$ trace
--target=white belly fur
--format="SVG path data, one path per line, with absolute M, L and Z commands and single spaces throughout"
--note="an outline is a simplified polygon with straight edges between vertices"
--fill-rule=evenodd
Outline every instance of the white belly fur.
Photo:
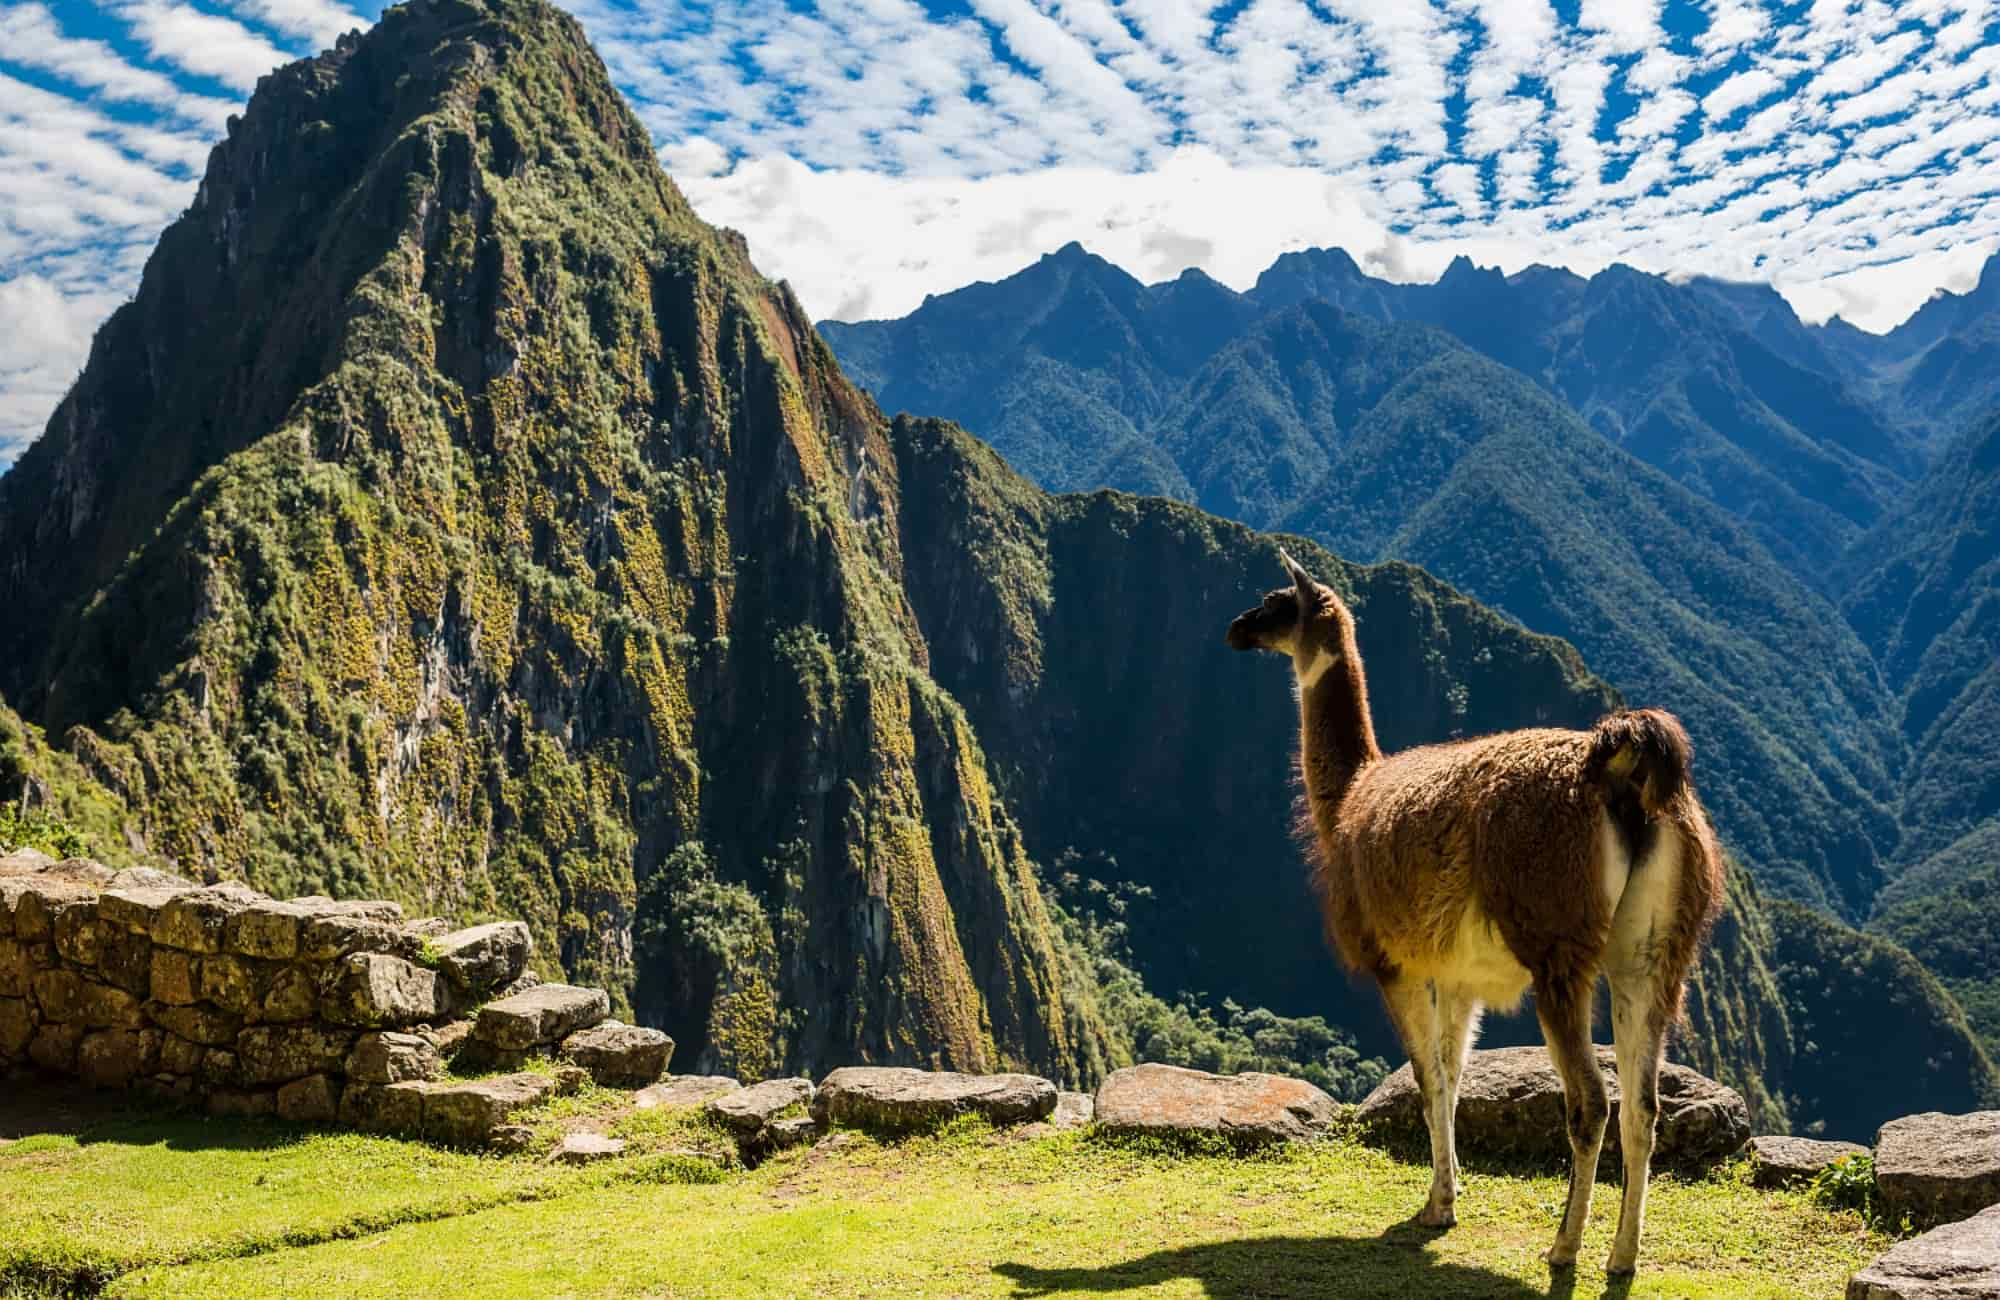
M 1482 1005 L 1504 1012 L 1516 1007 L 1531 983 L 1531 976 L 1509 950 L 1497 928 L 1473 905 L 1463 911 L 1449 947 L 1432 978 Z
M 1623 976 L 1647 980 L 1659 956 L 1662 941 L 1673 924 L 1681 882 L 1682 838 L 1663 823 L 1654 837 L 1654 842 L 1643 864 L 1630 871 L 1616 899 L 1605 966 L 1614 983 Z

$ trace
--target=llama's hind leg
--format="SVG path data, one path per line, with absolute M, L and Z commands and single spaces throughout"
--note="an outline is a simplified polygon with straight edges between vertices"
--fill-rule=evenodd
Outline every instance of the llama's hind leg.
M 1574 1263 L 1588 1217 L 1608 1111 L 1607 1093 L 1590 1038 L 1590 999 L 1594 980 L 1553 983 L 1537 979 L 1535 987 L 1536 1008 L 1552 1060 L 1563 1084 L 1566 1125 L 1572 1153 L 1570 1180 L 1564 1215 L 1554 1242 L 1544 1257 L 1551 1265 L 1564 1266 Z
M 1454 1128 L 1457 1086 L 1478 1012 L 1477 1003 L 1442 990 L 1432 981 L 1401 978 L 1383 984 L 1384 999 L 1408 1054 L 1419 1090 L 1431 1143 L 1433 1175 L 1431 1189 L 1417 1222 L 1428 1227 L 1453 1227 L 1458 1186 Z
M 1606 1270 L 1613 1275 L 1635 1273 L 1643 1221 L 1658 1112 L 1658 1081 L 1667 1021 L 1657 1006 L 1652 972 L 1641 968 L 1613 974 L 1611 982 L 1613 1027 L 1621 1096 L 1619 1126 L 1625 1178 L 1619 1223 Z

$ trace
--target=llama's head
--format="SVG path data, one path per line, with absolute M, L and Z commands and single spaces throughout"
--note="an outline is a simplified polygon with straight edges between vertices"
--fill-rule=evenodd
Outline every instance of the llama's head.
M 1238 650 L 1267 650 L 1291 656 L 1301 681 L 1309 686 L 1353 649 L 1352 616 L 1336 592 L 1314 579 L 1283 549 L 1279 556 L 1293 584 L 1269 592 L 1260 604 L 1241 614 L 1231 623 L 1226 637 L 1230 646 Z

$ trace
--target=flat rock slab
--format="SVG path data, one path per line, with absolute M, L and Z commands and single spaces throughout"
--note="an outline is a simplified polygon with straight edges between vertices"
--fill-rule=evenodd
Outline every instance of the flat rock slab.
M 812 1102 L 812 1116 L 823 1125 L 841 1125 L 873 1131 L 895 1132 L 930 1127 L 961 1114 L 980 1114 L 996 1125 L 1024 1123 L 1046 1118 L 1055 1108 L 1058 1090 L 1050 1080 L 1023 1074 L 974 1075 L 950 1072 L 931 1072 L 905 1067 L 848 1067 L 835 1070 L 823 1080 Z
M 557 1079 L 540 1073 L 525 1072 L 447 1086 L 426 1085 L 423 1095 L 423 1130 L 427 1136 L 463 1145 L 480 1145 L 486 1142 L 494 1129 L 506 1123 L 514 1114 L 547 1100 L 560 1090 Z
M 1763 1188 L 1785 1187 L 1809 1181 L 1823 1170 L 1851 1156 L 1868 1154 L 1868 1148 L 1855 1143 L 1818 1140 L 1786 1136 L 1759 1136 L 1751 1139 L 1749 1145 L 1754 1185 Z
M 1897 1245 L 1850 1280 L 1846 1291 L 1847 1300 L 1970 1300 L 2000 1296 L 2000 1205 L 1963 1220 L 1940 1227 Z
M 475 1038 L 493 1048 L 516 1051 L 554 1044 L 575 1032 L 601 1023 L 609 1015 L 609 1000 L 605 990 L 546 983 L 482 1006 L 473 1029 Z
M 1303 1080 L 1257 1072 L 1226 1076 L 1164 1064 L 1149 1063 L 1115 1071 L 1101 1083 L 1094 1100 L 1095 1123 L 1104 1130 L 1121 1133 L 1178 1136 L 1212 1134 L 1240 1143 L 1300 1142 L 1314 1139 L 1326 1130 L 1339 1115 L 1339 1104 L 1317 1087 Z
M 1518 1047 L 1472 1052 L 1461 1080 L 1455 1128 L 1460 1153 L 1567 1160 L 1569 1153 L 1560 1080 L 1544 1047 Z M 1659 1079 L 1660 1114 L 1656 1132 L 1655 1165 L 1688 1169 L 1706 1168 L 1736 1153 L 1751 1135 L 1747 1109 L 1739 1093 L 1683 1065 L 1663 1064 Z M 1407 1063 L 1382 1082 L 1361 1105 L 1358 1117 L 1370 1139 L 1384 1144 L 1428 1143 L 1420 1096 Z M 1618 1120 L 1621 1098 L 1612 1048 L 1599 1046 L 1596 1053 L 1611 1103 L 1600 1170 L 1618 1169 Z
M 577 1032 L 563 1040 L 560 1051 L 563 1056 L 589 1071 L 593 1079 L 602 1086 L 637 1089 L 654 1084 L 665 1072 L 674 1049 L 674 1041 L 660 1030 L 631 1026 L 610 1019 L 597 1025 Z
M 1875 1156 L 1875 1180 L 1883 1206 L 1893 1218 L 1908 1214 L 1918 1223 L 1942 1223 L 1963 1219 L 2000 1202 L 2000 1111 L 1982 1111 L 1958 1115 L 1930 1112 L 1893 1120 L 1879 1130 Z
M 522 973 L 532 949 L 532 938 L 526 925 L 518 921 L 492 923 L 454 931 L 432 939 L 429 946 L 440 970 L 461 994 L 476 996 L 507 985 Z
M 809 1103 L 815 1095 L 814 1085 L 805 1078 L 783 1078 L 764 1081 L 746 1088 L 726 1092 L 707 1101 L 704 1106 L 704 1111 L 740 1137 L 755 1137 L 778 1116 L 791 1107 Z
M 666 1108 L 684 1108 L 699 1105 L 715 1096 L 740 1089 L 742 1085 L 734 1077 L 685 1075 L 670 1077 L 637 1092 L 634 1097 L 634 1105 L 639 1109 Z
M 623 1153 L 627 1145 L 626 1141 L 592 1133 L 567 1133 L 551 1154 L 550 1159 L 558 1163 L 580 1165 L 615 1157 Z

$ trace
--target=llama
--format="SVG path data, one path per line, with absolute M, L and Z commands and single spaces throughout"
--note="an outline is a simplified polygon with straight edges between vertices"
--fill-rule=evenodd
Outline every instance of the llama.
M 1330 942 L 1349 969 L 1374 976 L 1419 1084 L 1431 1139 L 1433 1179 L 1420 1224 L 1452 1227 L 1458 1186 L 1453 1126 L 1458 1083 L 1483 1008 L 1512 1009 L 1531 986 L 1545 1042 L 1562 1081 L 1572 1166 L 1565 1213 L 1546 1261 L 1557 1268 L 1573 1264 L 1589 1212 L 1609 1104 L 1591 1040 L 1592 1000 L 1600 974 L 1609 979 L 1625 1175 L 1622 1209 L 1607 1268 L 1614 1274 L 1635 1272 L 1658 1109 L 1658 1075 L 1666 1033 L 1679 1017 L 1686 978 L 1722 897 L 1721 860 L 1712 830 L 1689 781 L 1690 742 L 1672 715 L 1651 709 L 1610 714 L 1589 731 L 1521 730 L 1383 755 L 1376 743 L 1352 615 L 1337 595 L 1280 552 L 1293 586 L 1273 591 L 1229 626 L 1229 645 L 1291 656 L 1301 716 L 1302 835 L 1309 831 L 1314 884 Z

